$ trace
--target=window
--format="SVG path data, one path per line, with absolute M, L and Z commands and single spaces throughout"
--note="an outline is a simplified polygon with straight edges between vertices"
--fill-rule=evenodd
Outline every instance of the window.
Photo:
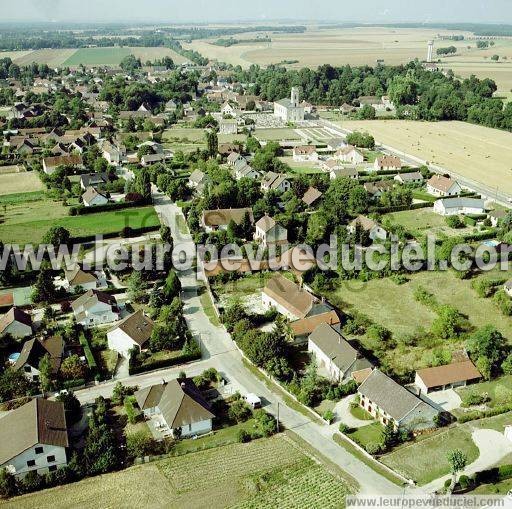
M 48 456 L 47 457 L 47 462 L 50 463 L 55 462 L 55 457 L 54 455 L 50 455 Z
M 57 466 L 55 465 L 51 465 L 53 466 L 49 466 L 49 472 L 53 472 L 57 470 Z
M 28 460 L 27 463 L 27 467 L 34 467 L 36 464 L 35 460 Z
M 38 454 L 42 454 L 44 450 L 42 446 L 40 446 L 35 448 L 35 453 Z

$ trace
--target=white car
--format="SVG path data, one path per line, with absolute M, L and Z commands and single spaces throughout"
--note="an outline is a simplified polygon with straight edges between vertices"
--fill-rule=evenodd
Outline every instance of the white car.
M 246 395 L 242 398 L 254 409 L 262 408 L 261 407 L 261 399 L 256 395 L 252 393 L 250 393 Z

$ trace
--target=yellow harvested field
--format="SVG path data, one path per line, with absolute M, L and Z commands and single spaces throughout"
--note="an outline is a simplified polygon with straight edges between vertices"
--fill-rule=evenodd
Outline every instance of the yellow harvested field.
M 171 57 L 176 64 L 181 64 L 187 62 L 188 60 L 179 54 L 169 48 L 161 47 L 130 47 L 129 50 L 136 58 L 140 58 L 144 66 L 147 60 L 153 61 L 167 56 Z
M 404 63 L 416 58 L 426 58 L 427 41 L 436 37 L 439 30 L 366 27 L 343 29 L 330 29 L 320 30 L 312 27 L 302 34 L 281 34 L 265 33 L 272 39 L 271 43 L 238 44 L 227 48 L 213 45 L 206 41 L 194 41 L 186 46 L 198 51 L 208 57 L 247 67 L 252 63 L 263 65 L 281 62 L 285 60 L 299 60 L 290 67 L 316 67 L 323 64 L 340 65 L 348 64 L 359 65 L 367 64 L 374 65 L 377 59 L 384 59 L 385 63 L 392 64 Z M 461 48 L 467 45 L 463 41 L 452 43 Z M 248 33 L 244 37 L 251 37 Z
M 6 195 L 16 193 L 22 193 L 43 190 L 44 187 L 37 173 L 35 172 L 23 172 L 21 173 L 10 173 L 0 174 L 0 195 Z
M 10 59 L 14 61 L 17 59 L 21 58 L 26 55 L 32 52 L 34 50 L 27 50 L 23 51 L 0 51 L 0 59 L 7 58 L 12 58 Z
M 47 64 L 51 67 L 55 67 L 60 66 L 77 51 L 74 47 L 70 49 L 46 49 L 36 50 L 29 52 L 19 52 L 20 56 L 12 60 L 19 65 L 28 65 L 34 62 L 38 64 Z
M 345 121 L 336 123 L 350 130 L 367 131 L 373 135 L 377 141 L 419 158 L 446 168 L 460 175 L 507 193 L 512 193 L 512 133 L 462 122 L 418 122 L 403 120 L 378 120 L 374 121 Z

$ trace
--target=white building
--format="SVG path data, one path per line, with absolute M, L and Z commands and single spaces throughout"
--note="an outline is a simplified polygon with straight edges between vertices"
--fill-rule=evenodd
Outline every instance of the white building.
M 304 146 L 298 146 L 293 148 L 293 160 L 296 162 L 317 162 L 319 159 L 319 155 L 314 145 L 306 145 Z
M 145 316 L 142 310 L 138 311 L 128 316 L 107 332 L 108 348 L 119 353 L 122 357 L 129 358 L 129 353 L 132 348 L 136 346 L 141 351 L 147 348 L 147 344 L 151 336 L 154 326 L 153 322 L 149 317 Z
M 109 201 L 108 197 L 104 194 L 90 185 L 82 195 L 82 201 L 85 207 L 90 207 L 106 205 Z
M 449 198 L 437 199 L 434 204 L 433 210 L 438 214 L 445 216 L 449 216 L 463 214 L 463 215 L 474 214 L 485 214 L 485 201 L 481 199 L 461 197 L 453 197 Z
M 423 395 L 434 391 L 451 389 L 465 386 L 469 383 L 475 382 L 480 380 L 482 376 L 471 360 L 468 359 L 461 362 L 454 362 L 450 364 L 422 369 L 416 372 L 415 380 L 415 384 L 420 390 Z
M 441 175 L 433 175 L 427 182 L 427 192 L 432 195 L 440 197 L 455 196 L 461 193 L 462 189 L 458 182 L 448 177 Z
M 221 119 L 219 122 L 219 133 L 222 134 L 228 134 L 234 135 L 232 134 L 237 134 L 238 130 L 238 125 L 237 120 L 233 119 Z
M 383 241 L 387 239 L 387 231 L 375 221 L 365 216 L 360 215 L 355 219 L 348 225 L 347 230 L 350 234 L 354 234 L 358 228 L 368 232 L 370 240 L 381 240 Z
M 67 455 L 66 450 L 69 445 L 67 428 L 63 403 L 39 398 L 35 398 L 24 405 L 10 412 L 0 420 L 0 469 L 4 468 L 18 478 L 23 478 L 28 472 L 35 471 L 39 474 L 44 474 L 54 471 L 67 464 Z
M 276 222 L 274 219 L 267 215 L 264 215 L 257 223 L 256 221 L 254 239 L 257 241 L 262 243 L 265 247 L 271 244 L 283 244 L 287 242 L 287 230 Z
M 119 319 L 119 312 L 115 297 L 102 291 L 94 290 L 90 290 L 71 303 L 72 308 L 75 316 L 76 322 L 86 327 L 92 327 L 103 324 L 115 322 Z
M 331 379 L 336 382 L 341 382 L 345 379 L 350 379 L 353 372 L 360 371 L 364 369 L 371 368 L 372 364 L 361 356 L 333 326 L 326 323 L 322 323 L 315 328 L 308 338 L 308 352 L 312 353 L 315 357 L 316 363 L 319 368 L 328 371 Z
M 261 188 L 263 192 L 267 192 L 271 190 L 282 193 L 287 191 L 291 188 L 291 184 L 285 175 L 275 173 L 275 172 L 270 171 L 265 174 L 262 180 L 261 184 Z
M 71 293 L 75 292 L 80 289 L 84 291 L 92 290 L 108 286 L 107 285 L 106 278 L 104 271 L 90 272 L 86 272 L 81 269 L 79 265 L 76 265 L 73 269 L 65 271 L 65 280 L 64 285 L 67 291 Z
M 395 156 L 385 155 L 386 156 L 376 157 L 374 164 L 374 169 L 377 171 L 397 171 L 402 168 L 402 164 L 400 158 Z
M 212 421 L 215 416 L 211 411 L 210 405 L 206 401 L 191 379 L 176 379 L 165 383 L 144 388 L 135 393 L 136 401 L 146 417 L 152 420 L 164 436 L 174 436 L 185 437 L 204 434 L 212 432 Z
M 342 162 L 349 163 L 354 165 L 364 163 L 364 158 L 363 154 L 359 151 L 352 145 L 347 145 L 346 147 L 340 148 L 334 153 L 334 158 Z
M 300 97 L 299 89 L 296 87 L 292 87 L 290 99 L 283 99 L 274 103 L 274 116 L 278 117 L 284 122 L 299 122 L 304 120 L 305 114 L 304 108 L 300 104 L 299 95 Z

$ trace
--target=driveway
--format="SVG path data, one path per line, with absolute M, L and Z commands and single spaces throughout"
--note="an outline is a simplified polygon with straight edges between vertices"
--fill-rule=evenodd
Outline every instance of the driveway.
M 437 409 L 437 410 L 449 412 L 456 408 L 460 408 L 462 401 L 459 395 L 452 389 L 441 391 L 432 392 L 426 395 L 421 394 L 421 398 L 425 401 L 429 403 Z
M 350 403 L 355 399 L 356 395 L 351 395 L 344 398 L 336 404 L 334 409 L 334 413 L 336 417 L 335 421 L 334 428 L 337 428 L 332 431 L 337 431 L 340 422 L 345 424 L 352 428 L 359 428 L 370 424 L 374 421 L 368 420 L 364 420 L 354 417 L 350 411 Z

